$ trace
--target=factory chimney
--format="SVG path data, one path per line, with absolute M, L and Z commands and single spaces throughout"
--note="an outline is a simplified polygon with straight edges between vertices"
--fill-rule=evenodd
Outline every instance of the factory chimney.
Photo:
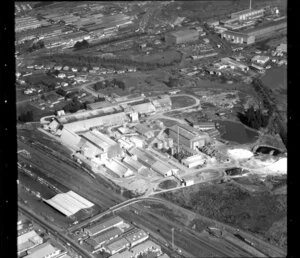
M 252 0 L 250 0 L 250 4 L 249 8 L 251 11 L 252 7 Z

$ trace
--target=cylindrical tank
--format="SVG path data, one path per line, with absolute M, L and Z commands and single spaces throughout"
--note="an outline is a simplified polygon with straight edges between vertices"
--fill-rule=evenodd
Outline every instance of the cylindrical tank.
M 168 149 L 169 147 L 168 143 L 165 139 L 163 142 L 163 145 L 164 149 Z
M 172 138 L 169 138 L 168 140 L 168 144 L 171 149 L 174 145 L 174 142 Z

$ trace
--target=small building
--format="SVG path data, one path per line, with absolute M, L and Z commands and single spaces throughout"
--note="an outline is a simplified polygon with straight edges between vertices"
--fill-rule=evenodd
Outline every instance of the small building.
M 113 255 L 121 251 L 130 246 L 130 243 L 124 238 L 120 238 L 122 239 L 119 239 L 105 246 L 105 249 L 112 255 Z
M 270 59 L 270 57 L 266 56 L 261 56 L 257 55 L 255 56 L 250 60 L 254 63 L 257 63 L 263 65 L 265 65 Z
M 225 57 L 223 58 L 221 58 L 222 63 L 229 65 L 232 68 L 238 68 L 243 71 L 248 71 L 249 69 L 250 68 L 246 65 L 242 63 L 232 59 L 233 58 Z
M 144 141 L 141 137 L 137 136 L 132 136 L 131 138 L 130 136 L 130 141 L 138 148 L 143 148 L 144 146 Z
M 214 27 L 219 25 L 219 20 L 209 19 L 211 20 L 206 21 L 206 24 L 210 27 Z
M 111 228 L 121 226 L 124 222 L 124 221 L 121 217 L 117 216 L 108 219 L 104 221 L 91 226 L 84 229 L 84 232 L 88 234 L 90 237 L 100 233 Z
M 180 44 L 195 41 L 199 39 L 199 31 L 193 28 L 190 28 L 186 29 L 169 33 L 165 36 L 165 40 L 169 45 Z
M 189 168 L 193 168 L 197 166 L 201 166 L 205 163 L 205 159 L 204 158 L 201 154 L 196 154 L 198 155 L 191 156 L 187 158 L 186 158 L 181 161 L 183 165 L 187 166 Z
M 66 74 L 62 73 L 59 73 L 57 76 L 57 77 L 62 79 L 66 77 Z
M 138 133 L 149 139 L 150 138 L 154 137 L 154 133 L 150 128 L 146 126 L 141 124 L 137 124 L 135 127 Z
M 278 52 L 288 53 L 287 52 L 287 44 L 285 43 L 286 44 L 282 43 L 276 48 L 277 53 Z
M 69 66 L 64 66 L 63 69 L 64 71 L 68 71 L 69 70 Z

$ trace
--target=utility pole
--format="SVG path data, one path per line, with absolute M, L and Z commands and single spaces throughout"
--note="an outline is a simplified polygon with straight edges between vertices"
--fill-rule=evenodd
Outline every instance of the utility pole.
M 170 229 L 172 230 L 172 247 L 174 251 L 174 228 Z

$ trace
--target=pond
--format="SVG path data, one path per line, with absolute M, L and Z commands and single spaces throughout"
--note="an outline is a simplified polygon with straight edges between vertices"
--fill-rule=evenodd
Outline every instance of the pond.
M 217 123 L 219 123 L 219 128 L 218 128 L 221 134 L 221 139 L 231 142 L 234 142 L 239 144 L 243 144 L 252 143 L 256 141 L 259 135 L 257 131 L 248 128 L 243 125 L 242 123 L 238 122 L 231 121 L 225 120 L 216 120 Z

